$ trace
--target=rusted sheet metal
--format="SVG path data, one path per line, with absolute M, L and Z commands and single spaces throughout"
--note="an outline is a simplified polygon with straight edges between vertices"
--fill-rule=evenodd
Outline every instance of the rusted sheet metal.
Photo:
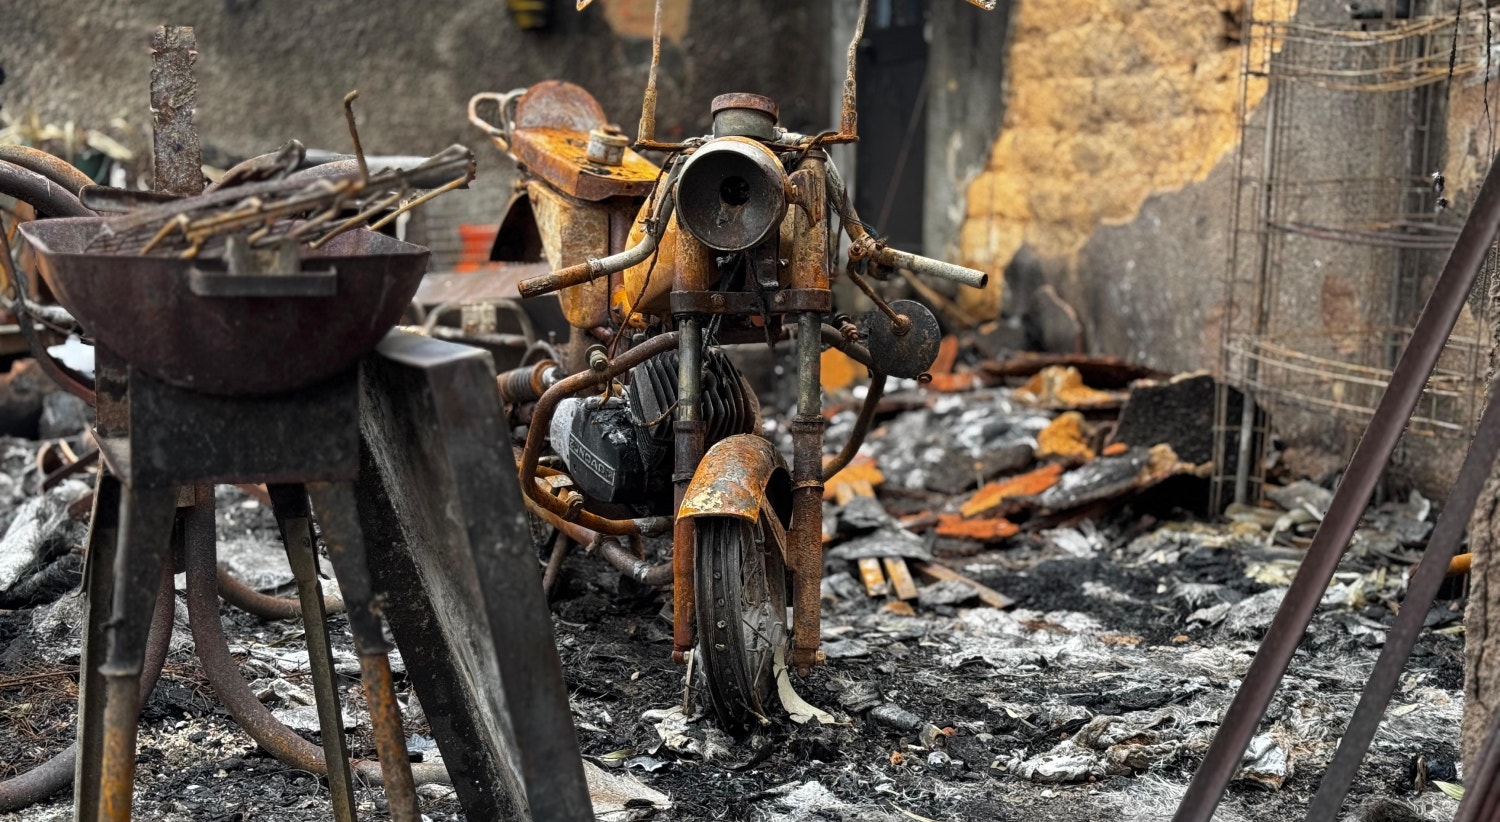
M 576 201 L 563 196 L 544 184 L 533 182 L 527 185 L 535 216 L 543 241 L 545 259 L 555 268 L 561 268 L 608 256 L 609 252 L 609 210 L 601 206 Z M 564 316 L 574 328 L 585 328 L 607 324 L 609 319 L 609 280 L 601 277 L 565 288 L 557 293 Z
M 155 171 L 153 190 L 189 197 L 203 192 L 202 155 L 200 143 L 192 123 L 197 101 L 197 85 L 191 69 L 197 57 L 196 38 L 192 27 L 162 26 L 154 33 L 152 43 L 151 101 Z
M 588 201 L 600 201 L 618 196 L 643 197 L 649 194 L 660 173 L 659 168 L 634 151 L 626 149 L 619 165 L 607 166 L 590 160 L 588 154 L 588 132 L 553 128 L 518 128 L 512 138 L 512 153 L 533 173 L 567 195 Z
M 758 518 L 768 485 L 777 471 L 787 472 L 785 460 L 769 441 L 757 435 L 747 434 L 728 437 L 709 448 L 688 486 L 678 512 L 680 519 L 702 516 L 731 516 L 754 522 Z
M 530 87 L 516 103 L 511 153 L 534 173 L 567 195 L 590 201 L 597 201 L 616 196 L 647 196 L 654 184 L 660 170 L 638 154 L 627 149 L 619 166 L 604 166 L 588 159 L 588 134 L 592 130 L 606 125 L 606 116 L 597 101 L 584 88 L 562 81 L 546 81 Z
M 669 299 L 671 314 L 693 313 L 714 314 L 758 315 L 764 312 L 775 313 L 808 311 L 825 312 L 832 310 L 832 292 L 824 289 L 779 289 L 763 301 L 760 294 L 745 291 L 723 292 L 672 292 Z
M 423 278 L 412 300 L 424 305 L 505 299 L 520 299 L 518 283 L 525 279 L 550 273 L 551 268 L 545 263 L 500 263 L 493 267 L 465 273 L 447 272 L 428 273 Z
M 606 116 L 601 106 L 590 93 L 578 85 L 564 81 L 550 80 L 531 85 L 516 103 L 514 119 L 516 129 L 549 128 L 585 132 L 606 122 Z
M 309 270 L 334 270 L 338 292 L 333 296 L 280 299 L 199 296 L 189 288 L 196 263 L 186 259 L 83 253 L 104 225 L 96 218 L 27 222 L 20 229 L 40 255 L 42 273 L 59 300 L 100 339 L 136 367 L 174 385 L 196 391 L 233 396 L 266 395 L 311 385 L 346 369 L 380 340 L 399 318 L 419 283 L 428 255 L 426 250 L 368 230 L 343 233 L 316 251 L 304 251 L 303 266 Z M 242 275 L 242 279 L 278 280 L 285 277 Z

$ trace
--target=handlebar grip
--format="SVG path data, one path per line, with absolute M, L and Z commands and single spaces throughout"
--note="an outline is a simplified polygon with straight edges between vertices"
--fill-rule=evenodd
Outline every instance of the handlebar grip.
M 880 248 L 874 255 L 878 263 L 888 266 L 908 269 L 917 274 L 938 277 L 976 288 L 984 288 L 988 281 L 988 275 L 981 271 L 934 259 L 890 248 Z
M 517 286 L 522 298 L 527 299 L 540 296 L 593 280 L 610 272 L 596 259 L 587 261 L 544 275 L 523 280 Z

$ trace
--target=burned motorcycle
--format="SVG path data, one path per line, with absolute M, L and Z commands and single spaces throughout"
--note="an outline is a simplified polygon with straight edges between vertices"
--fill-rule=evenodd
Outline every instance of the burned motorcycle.
M 540 250 L 555 272 L 519 283 L 525 298 L 555 293 L 574 333 L 562 354 L 500 375 L 501 394 L 528 427 L 518 473 L 530 510 L 572 541 L 591 547 L 641 583 L 673 586 L 674 658 L 700 668 L 710 703 L 725 729 L 742 733 L 767 719 L 769 693 L 779 666 L 805 671 L 819 663 L 822 499 L 824 482 L 849 462 L 861 444 L 888 376 L 918 378 L 936 357 L 941 332 L 930 310 L 912 301 L 885 302 L 867 280 L 875 267 L 898 268 L 982 288 L 985 273 L 888 248 L 866 230 L 825 147 L 855 140 L 853 43 L 839 131 L 802 135 L 779 127 L 776 102 L 756 94 L 723 94 L 712 102 L 713 133 L 674 144 L 654 139 L 655 62 L 634 149 L 664 152 L 660 168 L 635 152 L 585 90 L 553 81 L 505 94 L 480 94 L 470 101 L 469 117 L 518 162 L 525 188 L 508 210 L 497 243 Z M 755 394 L 720 345 L 790 340 L 797 354 L 791 464 L 762 433 L 761 410 Z M 825 345 L 836 346 L 870 369 L 872 380 L 853 435 L 837 456 L 825 461 L 819 359 Z M 846 273 L 877 308 L 858 318 L 834 316 L 830 281 L 836 276 L 840 230 L 849 236 Z M 645 561 L 641 537 L 672 535 L 672 562 L 657 566 Z M 559 541 L 547 578 L 553 579 L 567 542 Z M 493 102 L 499 113 L 486 120 L 478 111 Z

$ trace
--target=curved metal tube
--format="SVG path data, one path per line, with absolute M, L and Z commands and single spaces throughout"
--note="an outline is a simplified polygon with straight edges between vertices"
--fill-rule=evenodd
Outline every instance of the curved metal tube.
M 655 250 L 674 208 L 673 188 L 676 175 L 675 169 L 665 184 L 658 186 L 659 200 L 652 217 L 655 227 L 655 231 L 647 230 L 636 245 L 617 254 L 597 259 L 591 259 L 545 275 L 525 280 L 519 284 L 518 289 L 523 299 L 535 297 L 594 280 L 626 269 L 645 261 Z
M 830 325 L 824 323 L 821 328 L 821 337 L 824 343 L 840 351 L 867 368 L 874 370 L 873 360 L 868 350 L 863 346 L 846 338 L 836 329 Z
M 823 466 L 823 479 L 825 483 L 850 463 L 861 447 L 869 430 L 885 387 L 886 375 L 872 370 L 871 382 L 852 431 L 848 439 L 838 455 Z
M 187 598 L 190 622 L 196 650 L 210 684 L 233 718 L 260 746 L 288 766 L 325 776 L 327 769 L 321 749 L 279 722 L 259 700 L 239 672 L 237 664 L 229 652 L 219 615 L 216 588 L 216 563 L 212 550 L 186 550 Z M 452 784 L 443 765 L 431 763 L 420 763 L 413 766 L 415 784 Z M 354 771 L 368 783 L 383 784 L 378 761 L 354 760 Z
M 649 535 L 665 531 L 670 518 L 647 518 L 632 520 L 610 520 L 583 510 L 571 511 L 566 503 L 544 492 L 536 482 L 538 464 L 553 414 L 562 399 L 585 390 L 601 388 L 616 377 L 653 356 L 675 348 L 677 341 L 677 332 L 665 332 L 615 358 L 602 371 L 586 370 L 565 378 L 544 392 L 537 402 L 528 427 L 526 443 L 518 473 L 523 493 L 538 506 L 569 522 L 576 521 L 585 528 L 609 535 Z
M 43 176 L 77 197 L 84 186 L 92 185 L 94 181 L 81 171 L 65 160 L 49 153 L 30 147 L 18 145 L 0 145 L 0 161 L 7 162 Z
M 73 782 L 77 753 L 77 742 L 75 741 L 35 768 L 0 783 L 0 813 L 14 812 L 46 799 L 68 787 Z M 169 651 L 175 613 L 175 596 L 172 573 L 168 572 L 164 576 L 150 630 L 139 700 L 139 708 L 143 709 L 161 674 Z
M 217 568 L 217 587 L 219 596 L 226 602 L 261 619 L 272 620 L 284 620 L 301 619 L 302 613 L 298 599 L 270 595 L 257 591 L 235 578 L 223 565 Z M 324 596 L 324 609 L 329 615 L 344 612 L 344 603 L 339 597 Z
M 673 567 L 671 562 L 658 563 L 654 564 L 637 556 L 627 548 L 615 536 L 606 536 L 575 523 L 564 520 L 559 516 L 539 506 L 530 499 L 525 499 L 528 509 L 558 530 L 562 536 L 591 550 L 597 550 L 604 559 L 623 574 L 642 584 L 654 587 L 665 587 L 673 584 Z M 549 572 L 554 574 L 549 561 Z
M 0 160 L 0 192 L 31 205 L 41 217 L 81 217 L 96 216 L 95 212 L 83 206 L 77 195 L 48 177 L 16 163 Z
M 872 358 L 866 348 L 846 338 L 836 329 L 825 323 L 821 329 L 822 340 L 871 370 L 871 382 L 853 430 L 840 453 L 823 468 L 824 483 L 849 464 L 862 446 L 874 417 L 876 407 L 884 391 L 887 376 L 874 367 Z

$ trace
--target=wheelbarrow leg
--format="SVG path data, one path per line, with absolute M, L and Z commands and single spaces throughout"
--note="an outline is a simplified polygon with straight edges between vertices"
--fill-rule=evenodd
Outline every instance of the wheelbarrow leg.
M 357 651 L 389 809 L 393 822 L 417 822 L 420 818 L 401 716 L 393 685 L 388 655 L 390 648 L 385 639 L 378 604 L 374 595 L 363 534 L 360 527 L 353 485 L 348 483 L 315 483 L 308 486 L 314 509 L 318 514 L 330 558 L 339 581 Z
M 341 708 L 312 533 L 306 487 L 300 484 L 272 485 L 267 486 L 273 509 L 296 581 L 303 618 L 306 641 L 332 802 L 334 819 L 338 822 L 352 822 L 355 818 L 355 803 L 347 742 L 344 734 Z
M 100 788 L 101 820 L 108 822 L 127 822 L 131 819 L 141 677 L 152 615 L 155 609 L 161 572 L 170 555 L 177 496 L 176 487 L 145 487 L 124 485 L 121 493 L 119 545 L 114 559 L 111 621 L 104 627 L 108 640 L 108 658 L 101 670 L 104 681 L 103 738 Z
M 105 627 L 112 607 L 113 571 L 118 535 L 120 482 L 106 470 L 101 470 L 97 478 L 85 560 L 84 587 L 86 594 L 84 607 L 85 627 L 80 650 L 77 731 L 78 754 L 74 772 L 74 822 L 94 822 L 98 819 L 104 736 L 104 698 L 105 680 L 100 669 L 107 649 Z

